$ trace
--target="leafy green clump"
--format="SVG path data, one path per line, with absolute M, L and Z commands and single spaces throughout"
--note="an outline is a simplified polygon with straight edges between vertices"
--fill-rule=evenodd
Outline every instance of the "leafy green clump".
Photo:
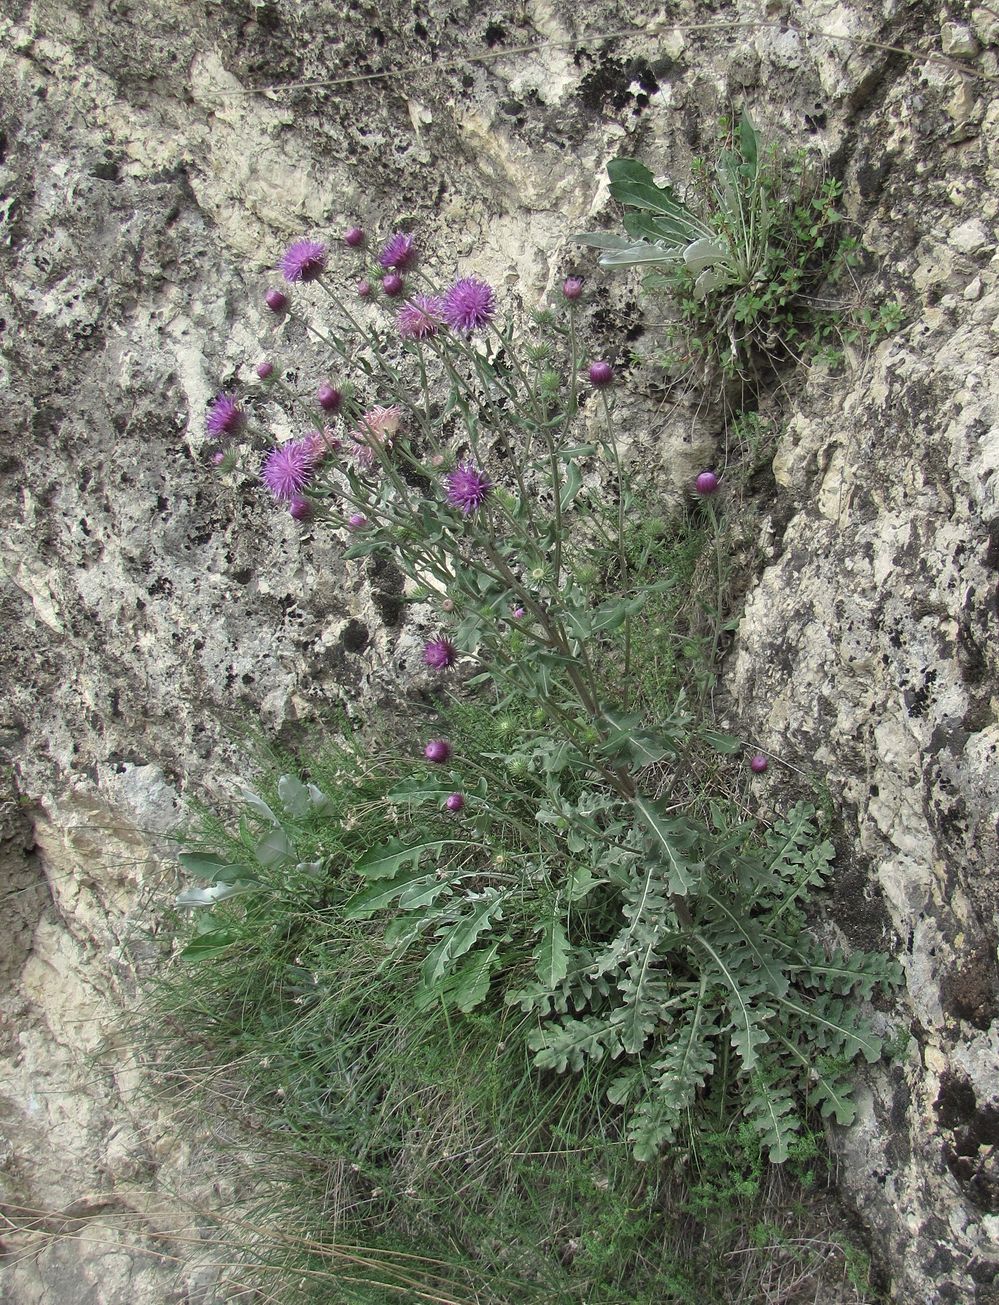
M 625 237 L 601 231 L 577 234 L 576 241 L 601 250 L 600 265 L 608 269 L 639 267 L 645 271 L 645 288 L 667 294 L 676 315 L 670 331 L 677 361 L 700 366 L 707 382 L 718 372 L 727 377 L 752 378 L 786 360 L 823 352 L 828 357 L 836 344 L 896 329 L 901 319 L 897 304 L 853 322 L 849 313 L 822 293 L 826 283 L 837 279 L 861 257 L 856 239 L 843 232 L 839 182 L 818 172 L 806 153 L 789 154 L 762 140 L 745 112 L 730 126 L 714 167 L 696 159 L 689 194 L 683 199 L 672 186 L 655 182 L 652 172 L 635 159 L 620 158 L 609 163 L 610 193 L 624 208 Z

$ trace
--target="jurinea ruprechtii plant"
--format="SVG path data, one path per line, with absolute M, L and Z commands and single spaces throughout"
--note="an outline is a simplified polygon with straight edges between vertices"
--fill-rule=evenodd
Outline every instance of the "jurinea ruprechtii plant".
M 312 516 L 345 533 L 345 558 L 389 557 L 438 616 L 423 653 L 428 672 L 490 696 L 512 722 L 506 752 L 464 756 L 445 736 L 429 740 L 391 792 L 400 832 L 356 857 L 357 889 L 342 906 L 349 920 L 384 920 L 388 947 L 422 957 L 420 1001 L 441 1001 L 463 1012 L 501 1000 L 522 1009 L 536 1066 L 561 1072 L 599 1061 L 618 1066 L 607 1096 L 626 1110 L 635 1155 L 647 1159 L 676 1134 L 707 1091 L 738 1100 L 776 1162 L 785 1158 L 801 1121 L 800 1096 L 844 1124 L 853 1117 L 847 1068 L 857 1056 L 876 1061 L 881 1044 L 857 1003 L 892 974 L 879 955 L 828 953 L 805 936 L 801 904 L 828 874 L 833 848 L 817 836 L 813 811 L 799 804 L 764 832 L 741 818 L 734 805 L 701 792 L 699 756 L 738 752 L 739 742 L 709 727 L 700 698 L 678 691 L 670 708 L 649 719 L 633 686 L 633 625 L 663 584 L 633 568 L 628 537 L 635 503 L 617 440 L 610 364 L 581 364 L 577 280 L 566 281 L 564 309 L 539 313 L 526 343 L 501 316 L 494 289 L 473 275 L 440 290 L 420 276 L 413 237 L 397 233 L 378 256 L 385 299 L 402 301 L 391 315 L 374 305 L 370 274 L 356 286 L 364 310 L 347 303 L 320 241 L 298 241 L 281 261 L 289 282 L 316 282 L 317 297 L 295 306 L 349 383 L 321 383 L 315 395 L 325 426 L 269 451 L 259 474 L 298 520 Z M 269 810 L 252 856 L 321 884 L 331 867 L 302 862 L 279 817 Z M 192 866 L 212 882 L 180 899 L 187 906 L 206 905 L 256 888 L 252 865 Z M 248 415 L 234 395 L 222 395 L 207 418 L 223 464 L 230 465 Z M 705 471 L 692 488 L 715 526 L 717 476 Z M 268 403 L 297 397 L 267 361 Z M 288 777 L 288 809 L 324 797 Z M 281 314 L 289 307 L 284 291 L 270 291 L 267 305 Z
M 842 218 L 836 204 L 842 187 L 832 178 L 821 179 L 805 153 L 790 154 L 761 139 L 746 111 L 726 126 L 727 139 L 713 166 L 696 159 L 686 200 L 672 186 L 655 182 L 652 172 L 636 160 L 622 157 L 609 162 L 610 193 L 624 208 L 625 237 L 602 231 L 579 233 L 574 240 L 602 251 L 599 264 L 609 270 L 639 267 L 646 271 L 645 289 L 666 292 L 676 314 L 671 333 L 683 356 L 703 364 L 708 380 L 717 367 L 726 376 L 748 378 L 765 364 L 829 350 L 838 340 L 856 338 L 860 329 L 874 338 L 899 325 L 898 306 L 875 319 L 861 313 L 854 328 L 845 319 L 843 307 L 820 297 L 823 285 L 839 276 L 860 257 L 856 239 L 840 233 Z

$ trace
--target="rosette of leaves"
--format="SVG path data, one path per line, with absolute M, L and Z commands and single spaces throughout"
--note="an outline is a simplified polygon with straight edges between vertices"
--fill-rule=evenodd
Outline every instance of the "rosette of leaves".
M 608 1095 L 628 1113 L 627 1133 L 638 1159 L 650 1159 L 680 1132 L 708 1097 L 734 1105 L 754 1126 L 773 1162 L 785 1160 L 810 1108 L 843 1125 L 853 1121 L 852 1063 L 879 1059 L 882 1043 L 860 1003 L 897 976 L 893 961 L 876 954 L 827 951 L 808 938 L 801 906 L 829 875 L 834 849 L 817 834 L 812 809 L 798 804 L 760 840 L 721 803 L 714 803 L 711 821 L 699 823 L 651 798 L 622 799 L 588 779 L 580 756 L 563 742 L 534 735 L 516 754 L 523 786 L 509 785 L 497 797 L 486 780 L 465 789 L 468 833 L 401 834 L 363 855 L 355 865 L 363 883 L 345 908 L 349 919 L 388 918 L 387 939 L 402 950 L 418 947 L 424 957 L 419 1002 L 439 1000 L 464 1013 L 489 1000 L 516 1004 L 532 1021 L 528 1042 L 538 1069 L 579 1072 L 589 1060 L 621 1065 Z M 457 769 L 445 776 L 415 775 L 391 794 L 405 812 L 440 801 L 464 778 Z M 533 838 L 524 835 L 538 789 L 545 795 L 534 803 Z M 635 744 L 643 760 L 651 745 L 648 736 Z
M 669 185 L 656 182 L 651 171 L 637 160 L 622 158 L 609 162 L 610 195 L 623 206 L 625 237 L 602 231 L 578 233 L 573 240 L 600 250 L 599 265 L 607 270 L 642 267 L 647 290 L 664 290 L 672 299 L 688 357 L 702 356 L 708 371 L 717 364 L 726 375 L 749 375 L 765 360 L 774 363 L 825 343 L 840 328 L 841 313 L 815 309 L 815 294 L 825 280 L 855 259 L 855 241 L 833 238 L 832 231 L 841 218 L 835 205 L 841 188 L 832 178 L 820 184 L 803 153 L 786 157 L 775 144 L 762 142 L 747 112 L 741 113 L 713 169 L 699 163 L 686 201 Z

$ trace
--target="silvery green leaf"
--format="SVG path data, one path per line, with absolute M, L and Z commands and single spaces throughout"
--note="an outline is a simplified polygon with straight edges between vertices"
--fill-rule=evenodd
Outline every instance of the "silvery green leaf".
M 300 818 L 308 814 L 311 803 L 308 790 L 296 777 L 290 774 L 285 774 L 279 778 L 277 787 L 279 797 L 287 813 L 293 817 Z
M 695 281 L 694 294 L 696 299 L 702 300 L 714 290 L 728 283 L 730 278 L 726 270 L 714 267 L 703 270 Z
M 233 884 L 216 884 L 203 888 L 189 888 L 180 893 L 176 899 L 176 906 L 188 908 L 209 907 L 228 898 L 256 890 L 260 886 L 254 882 L 241 881 Z
M 261 864 L 269 867 L 294 858 L 296 852 L 283 829 L 278 826 L 260 840 L 256 848 L 256 854 Z
M 323 864 L 323 860 L 318 860 L 313 862 L 299 862 L 296 866 L 297 872 L 315 879 L 319 878 L 322 872 Z
M 243 802 L 254 811 L 274 825 L 278 825 L 279 821 L 270 808 L 261 797 L 248 788 L 240 789 Z
M 681 250 L 679 246 L 668 248 L 647 242 L 631 243 L 627 247 L 602 255 L 598 261 L 600 267 L 613 268 L 665 264 L 675 264 L 681 260 Z
M 314 784 L 310 782 L 307 786 L 310 800 L 315 810 L 322 810 L 329 805 L 329 798 Z
M 683 251 L 683 259 L 686 266 L 691 273 L 696 275 L 715 263 L 726 258 L 728 252 L 724 244 L 720 240 L 705 238 L 701 238 L 690 243 Z

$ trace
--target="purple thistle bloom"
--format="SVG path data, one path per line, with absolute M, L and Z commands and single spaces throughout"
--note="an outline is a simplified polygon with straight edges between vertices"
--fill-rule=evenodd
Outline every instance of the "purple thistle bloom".
M 697 476 L 695 483 L 696 492 L 704 497 L 712 494 L 717 490 L 718 484 L 718 478 L 715 473 L 708 471 L 704 471 Z
M 345 243 L 348 247 L 355 248 L 359 247 L 364 241 L 364 231 L 360 227 L 354 226 L 346 231 L 343 238 Z
M 421 340 L 435 335 L 443 320 L 444 301 L 438 296 L 421 295 L 415 296 L 400 308 L 396 317 L 397 328 L 402 339 Z
M 265 459 L 261 471 L 261 479 L 270 492 L 278 499 L 291 500 L 300 497 L 315 468 L 316 458 L 311 439 L 290 441 L 271 450 Z
M 582 293 L 583 287 L 583 281 L 580 277 L 571 276 L 566 278 L 563 284 L 563 293 L 566 299 L 572 301 L 579 299 Z
M 246 423 L 246 415 L 234 396 L 222 392 L 214 400 L 206 419 L 206 430 L 209 435 L 217 438 L 221 436 L 232 436 L 238 433 Z
M 312 507 L 308 499 L 301 496 L 296 496 L 291 499 L 289 506 L 290 515 L 297 521 L 307 521 L 312 515 Z
M 496 311 L 495 295 L 493 290 L 486 282 L 474 277 L 460 279 L 446 292 L 443 302 L 443 315 L 447 324 L 453 331 L 468 334 L 492 321 Z
M 768 767 L 768 760 L 766 756 L 758 753 L 753 756 L 750 761 L 750 767 L 753 772 L 757 774 L 764 773 Z
M 424 757 L 433 764 L 445 764 L 451 756 L 451 746 L 449 742 L 441 739 L 428 742 L 424 749 Z
M 424 660 L 426 665 L 432 669 L 443 671 L 454 665 L 457 659 L 457 649 L 452 641 L 446 637 L 442 636 L 426 643 L 424 651 Z
M 385 245 L 378 256 L 378 262 L 381 267 L 388 269 L 404 270 L 412 265 L 416 258 L 416 249 L 413 237 L 405 233 L 395 233 Z
M 358 530 L 364 528 L 368 523 L 368 519 L 362 513 L 352 513 L 348 519 L 348 527 L 352 530 Z
M 323 243 L 308 239 L 302 239 L 289 246 L 282 256 L 279 267 L 288 282 L 308 282 L 316 279 L 325 270 L 329 248 Z
M 280 313 L 286 308 L 288 301 L 287 295 L 282 291 L 276 288 L 271 288 L 266 292 L 265 299 L 265 303 L 270 310 L 276 313 Z
M 393 298 L 399 296 L 403 290 L 404 284 L 403 277 L 392 271 L 382 279 L 382 287 L 386 295 Z
M 265 360 L 257 364 L 255 370 L 258 377 L 262 380 L 268 379 L 272 374 L 274 370 L 273 364 L 269 361 Z
M 448 811 L 452 813 L 460 812 L 463 809 L 465 802 L 464 796 L 459 792 L 455 792 L 448 796 L 445 802 L 445 806 Z
M 588 377 L 591 384 L 597 388 L 602 388 L 607 386 L 612 382 L 614 374 L 612 366 L 605 361 L 599 360 L 591 363 L 588 369 Z
M 489 477 L 469 461 L 458 465 L 446 478 L 448 504 L 457 508 L 465 515 L 469 515 L 481 506 L 492 488 L 492 483 Z

